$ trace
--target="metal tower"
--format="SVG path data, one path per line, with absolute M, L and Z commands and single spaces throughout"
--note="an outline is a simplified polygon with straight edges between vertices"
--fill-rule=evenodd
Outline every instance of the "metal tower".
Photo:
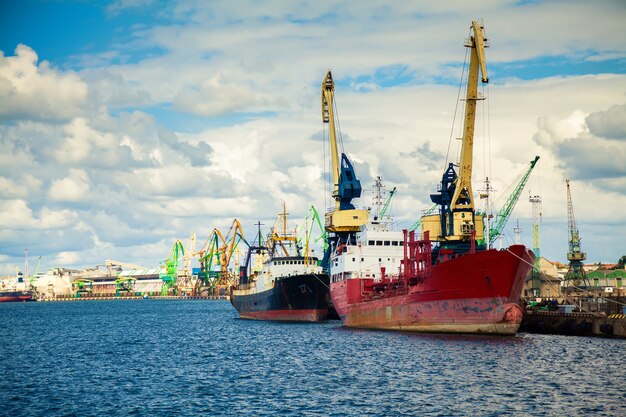
M 515 243 L 517 244 L 521 244 L 521 239 L 520 237 L 521 233 L 521 229 L 519 225 L 519 219 L 518 218 L 517 223 L 516 227 L 513 230 L 515 234 Z
M 569 268 L 565 278 L 567 287 L 574 287 L 574 289 L 579 289 L 581 285 L 588 287 L 589 285 L 583 265 L 583 262 L 586 258 L 586 254 L 581 251 L 579 233 L 575 220 L 571 195 L 569 179 L 566 179 L 567 191 L 568 223 L 568 236 L 569 250 L 567 254 L 567 258 L 569 262 Z
M 533 283 L 532 288 L 535 296 L 539 296 L 540 286 L 540 277 L 541 273 L 540 264 L 540 226 L 542 213 L 541 212 L 541 204 L 542 200 L 539 195 L 530 195 L 529 200 L 532 205 L 533 225 L 533 250 L 535 257 L 535 262 L 532 274 Z

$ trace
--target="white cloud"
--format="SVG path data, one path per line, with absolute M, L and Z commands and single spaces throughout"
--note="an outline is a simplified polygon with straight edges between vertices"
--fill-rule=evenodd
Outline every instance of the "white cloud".
M 82 254 L 78 251 L 63 251 L 58 254 L 55 259 L 52 260 L 52 264 L 62 266 L 70 266 L 76 265 L 80 263 Z
M 173 97 L 173 101 L 181 110 L 205 116 L 213 116 L 226 113 L 232 111 L 240 111 L 256 103 L 255 96 L 249 88 L 240 84 L 222 82 L 223 74 L 219 73 L 203 83 L 200 90 L 194 89 L 182 92 Z
M 88 194 L 90 190 L 90 181 L 88 175 L 85 171 L 77 169 L 71 169 L 68 177 L 63 178 L 52 182 L 48 195 L 51 200 L 63 202 L 75 202 L 84 201 L 89 198 Z
M 594 113 L 589 116 L 586 121 L 591 132 L 595 135 L 608 138 L 609 139 L 616 139 L 626 141 L 626 104 L 622 105 L 615 105 L 607 110 Z
M 14 180 L 0 176 L 0 197 L 5 198 L 24 198 L 34 194 L 38 193 L 43 183 L 43 181 L 29 173 L 26 173 Z
M 73 211 L 65 209 L 61 210 L 52 210 L 44 206 L 36 217 L 26 201 L 21 199 L 12 199 L 10 200 L 0 200 L 0 212 L 3 214 L 0 217 L 0 227 L 6 230 L 40 229 L 56 229 L 66 227 L 72 224 L 77 219 L 77 214 Z
M 20 119 L 59 120 L 68 119 L 83 112 L 81 108 L 87 98 L 88 86 L 75 74 L 70 72 L 62 74 L 51 67 L 47 61 L 43 61 L 37 66 L 38 56 L 30 47 L 20 44 L 15 50 L 15 56 L 7 57 L 0 51 L 0 119 Z

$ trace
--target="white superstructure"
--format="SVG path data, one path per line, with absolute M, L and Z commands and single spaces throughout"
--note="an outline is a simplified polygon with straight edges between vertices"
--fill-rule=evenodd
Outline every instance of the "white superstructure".
M 372 278 L 376 280 L 382 278 L 382 268 L 385 268 L 385 275 L 398 274 L 400 265 L 404 255 L 404 236 L 402 231 L 390 230 L 386 223 L 370 222 L 361 227 L 361 231 L 357 236 L 357 245 L 343 245 L 334 249 L 331 259 L 330 269 L 331 273 L 331 282 L 354 278 Z

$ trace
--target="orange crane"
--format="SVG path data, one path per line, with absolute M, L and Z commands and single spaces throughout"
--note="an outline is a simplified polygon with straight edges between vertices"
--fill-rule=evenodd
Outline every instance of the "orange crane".
M 234 282 L 236 275 L 229 271 L 229 266 L 233 258 L 233 255 L 241 241 L 247 244 L 245 240 L 242 227 L 238 219 L 234 219 L 226 235 L 222 234 L 217 228 L 214 228 L 210 236 L 202 247 L 198 252 L 201 270 L 198 277 L 193 294 L 198 296 L 202 291 L 202 287 L 207 287 L 209 292 L 213 293 L 214 296 L 217 291 L 221 295 L 221 288 L 227 289 Z M 215 267 L 220 267 L 216 271 Z

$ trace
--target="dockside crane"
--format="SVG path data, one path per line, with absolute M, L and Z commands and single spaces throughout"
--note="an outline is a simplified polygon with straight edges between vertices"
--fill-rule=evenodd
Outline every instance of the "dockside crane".
M 565 287 L 569 290 L 580 290 L 589 288 L 589 283 L 584 269 L 583 262 L 586 258 L 586 253 L 582 252 L 581 248 L 579 232 L 575 220 L 573 207 L 570 188 L 570 180 L 566 178 L 567 193 L 568 227 L 568 246 L 569 250 L 567 254 L 567 258 L 569 262 L 569 266 L 568 271 L 565 277 Z
M 485 99 L 478 94 L 479 69 L 482 76 L 481 80 L 484 85 L 489 81 L 486 68 L 485 49 L 488 45 L 487 40 L 484 35 L 482 24 L 476 21 L 472 21 L 471 29 L 473 33 L 464 45 L 471 49 L 466 93 L 463 135 L 458 176 L 453 162 L 449 164 L 442 177 L 439 194 L 431 194 L 431 201 L 440 207 L 439 214 L 427 215 L 423 216 L 420 223 L 422 235 L 428 232 L 431 240 L 439 241 L 446 247 L 451 249 L 469 244 L 474 240 L 483 241 L 483 217 L 475 213 L 471 180 L 473 163 L 472 164 L 475 118 L 477 101 Z
M 322 241 L 324 254 L 328 248 L 328 235 L 323 225 L 318 212 L 313 204 L 309 209 L 308 213 L 304 221 L 304 227 L 300 230 L 304 230 L 304 242 L 300 238 L 299 245 L 304 248 L 305 266 L 308 266 L 310 261 L 310 240 L 312 236 L 314 226 L 317 225 L 320 236 L 314 240 L 317 242 Z
M 529 195 L 529 202 L 531 202 L 533 223 L 533 252 L 535 257 L 534 266 L 531 273 L 532 283 L 532 292 L 534 296 L 538 296 L 540 292 L 541 276 L 540 259 L 541 261 L 540 246 L 540 227 L 542 216 L 542 199 L 540 195 Z
M 220 279 L 217 286 L 223 287 L 227 293 L 228 292 L 228 288 L 234 284 L 237 277 L 237 273 L 231 273 L 228 268 L 239 245 L 242 242 L 249 247 L 249 243 L 245 239 L 242 227 L 238 219 L 234 219 L 225 238 L 226 243 L 220 251 L 221 259 L 220 257 L 221 272 Z
M 185 255 L 184 246 L 180 240 L 176 240 L 167 258 L 163 261 L 165 268 L 165 274 L 161 274 L 160 277 L 163 282 L 162 289 L 162 296 L 169 295 L 170 289 L 172 289 L 175 293 L 177 289 L 176 287 L 178 275 L 179 256 L 182 259 Z
M 234 219 L 227 234 L 225 236 L 215 227 L 211 234 L 203 246 L 198 252 L 200 264 L 200 271 L 192 295 L 198 295 L 205 290 L 208 290 L 211 295 L 222 295 L 228 292 L 228 287 L 234 284 L 237 274 L 229 271 L 229 266 L 239 244 L 242 242 L 249 246 L 243 234 L 243 230 L 238 219 Z
M 530 162 L 530 166 L 522 177 L 520 181 L 506 201 L 502 208 L 497 214 L 494 226 L 490 228 L 489 233 L 491 245 L 500 237 L 507 222 L 530 176 L 540 156 L 536 156 L 535 159 Z
M 354 237 L 356 232 L 360 231 L 360 227 L 368 221 L 368 210 L 358 209 L 352 204 L 352 200 L 361 196 L 362 188 L 351 162 L 344 152 L 339 152 L 335 120 L 334 83 L 330 69 L 323 80 L 321 98 L 323 123 L 328 125 L 329 131 L 332 179 L 332 197 L 335 201 L 334 208 L 328 211 L 325 216 L 325 228 L 329 235 L 329 247 L 325 252 L 322 264 L 327 271 L 329 267 L 330 252 L 332 249 Z
M 219 229 L 214 228 L 208 238 L 198 252 L 200 267 L 200 271 L 197 278 L 192 295 L 200 295 L 204 288 L 213 289 L 219 277 L 220 271 L 215 271 L 213 267 L 221 262 L 221 255 L 220 250 L 226 245 L 226 241 Z

